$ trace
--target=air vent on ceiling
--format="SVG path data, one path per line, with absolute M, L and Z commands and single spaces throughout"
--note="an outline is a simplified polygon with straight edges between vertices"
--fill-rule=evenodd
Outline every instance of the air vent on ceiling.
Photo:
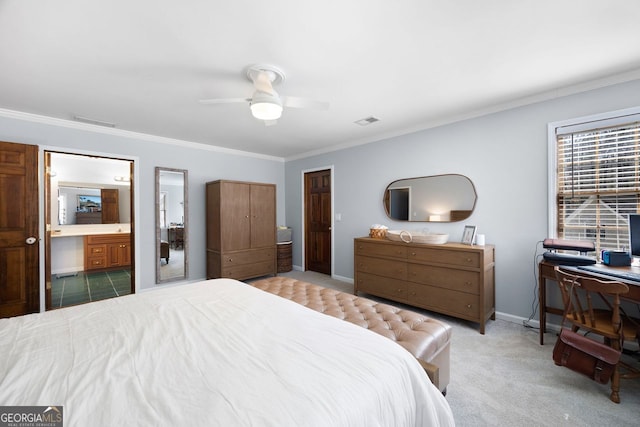
M 361 126 L 366 126 L 381 120 L 373 116 L 370 116 L 353 122 Z
M 102 126 L 115 128 L 115 123 L 106 122 L 81 116 L 74 115 L 73 118 L 76 121 L 85 123 L 90 124 Z

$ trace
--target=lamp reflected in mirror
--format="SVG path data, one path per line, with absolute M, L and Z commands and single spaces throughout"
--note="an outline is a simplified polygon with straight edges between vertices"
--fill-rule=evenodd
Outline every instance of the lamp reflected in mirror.
M 188 267 L 187 250 L 188 246 L 187 233 L 188 203 L 187 197 L 188 191 L 187 170 L 156 167 L 156 196 L 156 283 L 162 283 L 186 279 Z
M 395 180 L 386 187 L 383 197 L 385 211 L 390 219 L 401 221 L 420 222 L 453 222 L 465 220 L 471 215 L 475 207 L 477 196 L 474 185 L 468 177 L 457 174 L 438 175 Z

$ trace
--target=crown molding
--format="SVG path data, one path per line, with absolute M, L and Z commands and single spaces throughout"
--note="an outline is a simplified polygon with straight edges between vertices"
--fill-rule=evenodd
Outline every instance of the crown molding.
M 0 117 L 9 118 L 41 124 L 68 128 L 78 130 L 104 134 L 127 138 L 131 138 L 145 142 L 151 142 L 202 150 L 211 151 L 240 156 L 249 157 L 280 162 L 284 162 L 284 158 L 237 150 L 201 143 L 170 138 L 97 125 L 69 120 L 0 108 Z

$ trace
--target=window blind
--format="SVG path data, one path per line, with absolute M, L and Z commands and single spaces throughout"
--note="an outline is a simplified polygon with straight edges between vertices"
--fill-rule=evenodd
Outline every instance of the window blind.
M 629 248 L 627 214 L 639 212 L 640 204 L 640 120 L 604 127 L 596 127 L 586 130 L 584 125 L 575 127 L 571 133 L 563 129 L 557 129 L 557 188 L 558 236 L 565 239 L 586 240 L 595 242 L 596 250 Z

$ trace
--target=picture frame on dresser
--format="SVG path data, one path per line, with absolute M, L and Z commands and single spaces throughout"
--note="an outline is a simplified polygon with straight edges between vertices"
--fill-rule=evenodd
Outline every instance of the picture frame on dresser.
M 474 241 L 477 229 L 477 227 L 475 226 L 470 225 L 466 225 L 464 229 L 462 238 L 461 243 L 469 245 L 472 245 Z

